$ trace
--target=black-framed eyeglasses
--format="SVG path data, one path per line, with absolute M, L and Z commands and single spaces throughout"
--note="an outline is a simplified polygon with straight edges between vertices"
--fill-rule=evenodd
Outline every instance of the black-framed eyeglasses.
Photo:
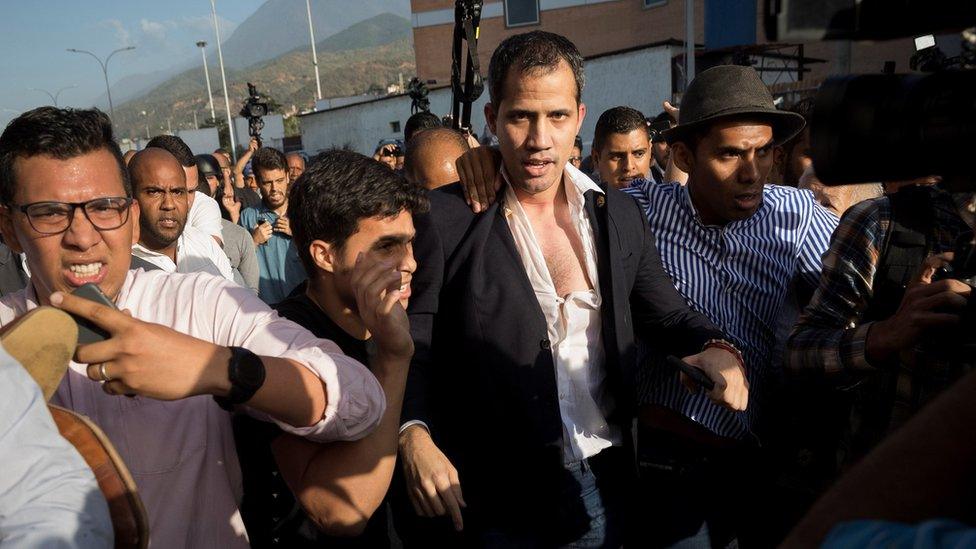
M 582 157 L 580 156 L 572 156 L 567 159 L 571 162 L 580 162 L 582 161 Z
M 81 207 L 87 219 L 99 230 L 111 230 L 119 228 L 127 222 L 133 198 L 123 197 L 103 197 L 84 202 L 76 203 L 56 202 L 52 201 L 10 206 L 25 214 L 32 228 L 40 234 L 57 234 L 67 231 L 73 221 L 76 208 Z

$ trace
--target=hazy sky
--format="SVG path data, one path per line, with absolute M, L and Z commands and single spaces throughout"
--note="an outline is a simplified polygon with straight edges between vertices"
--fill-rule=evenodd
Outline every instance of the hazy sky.
M 4 126 L 20 112 L 52 102 L 47 94 L 29 88 L 44 88 L 54 95 L 60 87 L 78 86 L 61 92 L 59 106 L 88 107 L 105 92 L 104 79 L 99 65 L 91 56 L 64 51 L 68 48 L 89 50 L 104 59 L 113 49 L 133 45 L 138 49 L 116 54 L 108 65 L 111 83 L 129 75 L 150 73 L 182 63 L 190 56 L 200 56 L 195 41 L 208 41 L 208 53 L 215 48 L 214 30 L 210 19 L 210 0 L 141 0 L 121 1 L 99 0 L 0 0 L 0 125 Z M 221 37 L 226 40 L 234 28 L 256 10 L 265 0 L 216 0 L 217 12 L 221 22 Z

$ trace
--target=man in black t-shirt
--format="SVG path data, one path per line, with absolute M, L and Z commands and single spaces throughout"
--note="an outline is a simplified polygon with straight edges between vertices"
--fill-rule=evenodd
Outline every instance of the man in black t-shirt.
M 241 418 L 235 431 L 244 478 L 244 499 L 241 509 L 253 547 L 289 547 L 320 546 L 389 547 L 385 509 L 370 518 L 383 503 L 394 471 L 399 420 L 408 365 L 414 351 L 405 310 L 411 291 L 410 282 L 416 266 L 413 256 L 413 214 L 427 209 L 425 192 L 374 160 L 352 152 L 336 150 L 318 155 L 290 191 L 288 212 L 294 241 L 309 279 L 276 307 L 281 315 L 336 343 L 342 351 L 368 365 L 385 390 L 387 408 L 377 428 L 363 439 L 345 444 L 317 445 Z M 327 536 L 352 536 L 352 539 L 334 539 Z

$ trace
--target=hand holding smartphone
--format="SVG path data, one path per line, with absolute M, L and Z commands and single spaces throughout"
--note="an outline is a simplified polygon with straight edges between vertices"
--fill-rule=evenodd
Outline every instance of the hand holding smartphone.
M 88 320 L 80 317 L 74 314 L 71 314 L 78 326 L 78 344 L 88 344 L 106 340 L 110 337 L 110 333 Z M 91 283 L 87 283 L 79 287 L 71 294 L 112 308 L 116 308 L 114 303 L 103 293 L 97 285 Z

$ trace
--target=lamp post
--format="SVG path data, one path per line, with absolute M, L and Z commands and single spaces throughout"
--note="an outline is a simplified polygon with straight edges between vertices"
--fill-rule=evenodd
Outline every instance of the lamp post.
M 107 68 L 108 63 L 112 57 L 117 53 L 136 49 L 135 46 L 127 46 L 129 47 L 120 48 L 113 51 L 108 55 L 104 62 L 96 55 L 90 51 L 71 48 L 67 49 L 67 51 L 75 53 L 82 53 L 90 55 L 98 61 L 103 71 L 106 87 L 107 95 L 109 103 L 111 117 L 114 121 L 114 107 L 111 96 Z
M 205 52 L 205 48 L 208 42 L 204 41 L 199 41 L 195 44 L 200 48 L 203 60 L 207 92 L 208 93 L 209 105 L 211 115 L 211 119 L 215 120 L 216 119 L 211 86 L 209 76 L 208 65 Z
M 233 161 L 236 162 L 236 153 L 235 130 L 233 123 L 230 107 L 228 91 L 222 55 L 222 50 L 218 22 L 215 5 L 215 0 L 210 0 L 212 11 L 212 17 L 216 38 L 218 53 L 218 60 L 220 68 L 228 127 L 229 136 Z
M 46 89 L 36 88 L 29 88 L 29 91 L 37 91 L 42 92 L 48 95 L 51 99 L 55 107 L 58 107 L 58 98 L 62 92 L 68 89 L 75 88 L 78 86 L 76 85 L 71 85 L 59 89 L 56 93 L 52 94 Z
M 306 5 L 310 36 L 311 43 L 312 57 L 315 76 L 317 89 L 316 99 L 321 101 L 322 97 L 319 69 L 318 65 L 314 32 L 312 21 L 310 4 L 310 0 L 306 0 Z
M 148 120 L 148 115 L 147 111 L 143 110 L 141 114 L 144 118 L 145 125 L 146 131 L 146 138 L 148 141 L 151 137 L 150 136 L 150 132 Z

